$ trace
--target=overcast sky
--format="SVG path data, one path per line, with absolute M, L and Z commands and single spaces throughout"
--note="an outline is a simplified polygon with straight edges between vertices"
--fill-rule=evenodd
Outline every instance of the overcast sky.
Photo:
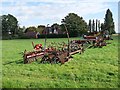
M 118 2 L 119 0 L 84 0 L 2 0 L 1 3 L 0 7 L 1 15 L 6 14 L 11 14 L 15 16 L 18 19 L 20 26 L 27 26 L 25 27 L 31 26 L 46 25 L 48 24 L 53 25 L 51 24 L 56 23 L 60 24 L 62 19 L 69 13 L 74 13 L 78 14 L 78 15 L 83 17 L 83 18 L 87 23 L 89 20 L 90 19 L 99 19 L 102 23 L 104 20 L 105 14 L 107 9 L 109 8 L 112 12 L 113 13 L 113 17 L 115 24 L 116 27 L 115 28 L 118 33 Z

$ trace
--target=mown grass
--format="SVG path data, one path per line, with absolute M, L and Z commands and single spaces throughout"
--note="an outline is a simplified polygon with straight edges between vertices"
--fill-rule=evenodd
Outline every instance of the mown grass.
M 40 43 L 44 44 L 44 39 L 31 39 L 11 40 L 3 40 L 2 43 L 2 87 L 5 88 L 117 88 L 118 86 L 118 36 L 113 36 L 113 40 L 107 41 L 112 43 L 110 45 L 109 43 L 106 47 L 100 48 L 94 48 L 86 49 L 86 51 L 80 55 L 80 54 L 73 55 L 74 58 L 68 62 L 62 65 L 56 64 L 40 64 L 38 59 L 38 62 L 34 62 L 30 64 L 23 64 L 23 60 L 21 52 L 22 52 L 26 49 L 30 51 L 31 49 L 32 51 L 32 46 L 31 42 L 33 41 L 36 43 Z M 47 41 L 48 43 L 52 41 L 59 42 L 63 42 L 63 41 L 67 42 L 67 38 L 64 38 L 60 39 L 48 39 Z M 71 38 L 71 40 L 74 39 L 80 39 L 78 38 Z

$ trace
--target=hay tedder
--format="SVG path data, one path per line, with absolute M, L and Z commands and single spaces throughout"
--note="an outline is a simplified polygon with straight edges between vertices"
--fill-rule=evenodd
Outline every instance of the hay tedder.
M 106 44 L 110 44 L 105 41 L 108 40 L 113 40 L 109 34 L 104 31 L 100 31 L 102 32 L 95 32 L 91 33 L 88 35 L 84 35 L 83 38 L 89 42 L 92 46 L 97 47 L 102 47 L 108 45 Z
M 81 53 L 80 54 L 84 52 L 85 48 L 85 45 L 89 44 L 90 45 L 94 47 L 100 47 L 105 46 L 107 45 L 106 40 L 111 40 L 111 38 L 106 36 L 107 37 L 103 36 L 105 34 L 102 32 L 95 33 L 92 35 L 84 35 L 83 40 L 75 40 L 69 41 L 69 35 L 67 29 L 66 30 L 68 39 L 68 43 L 62 42 L 61 43 L 51 42 L 50 45 L 49 44 L 46 48 L 46 42 L 47 38 L 45 38 L 45 41 L 44 48 L 42 44 L 38 44 L 34 45 L 34 44 L 32 41 L 33 51 L 29 51 L 25 50 L 23 55 L 24 63 L 25 64 L 30 63 L 34 61 L 36 61 L 40 58 L 41 59 L 40 63 L 51 63 L 51 64 L 55 63 L 59 63 L 63 64 L 69 60 L 69 59 L 73 57 L 71 56 L 77 53 Z
M 44 48 L 43 49 L 42 44 L 38 44 L 34 46 L 34 50 L 30 52 L 29 52 L 25 50 L 24 52 L 23 59 L 24 57 L 24 62 L 25 64 L 28 63 L 35 61 L 39 58 L 41 58 L 41 61 L 39 62 L 44 63 L 59 63 L 63 64 L 67 61 L 68 61 L 71 56 L 72 55 L 78 53 L 82 53 L 84 50 L 82 46 L 82 44 L 78 44 L 78 43 L 71 42 L 69 45 L 63 42 L 62 43 L 58 43 L 56 44 L 60 46 L 53 47 L 52 45 L 47 46 L 49 47 L 48 48 Z M 57 43 L 54 43 L 56 42 L 52 43 L 53 45 Z M 68 49 L 69 47 L 69 51 Z
M 34 45 L 33 41 L 32 43 L 33 47 L 33 51 L 29 51 L 25 50 L 24 53 L 23 57 L 24 61 L 24 64 L 29 63 L 30 63 L 39 59 L 40 57 L 41 59 L 41 61 L 39 62 L 44 63 L 52 63 L 50 64 L 55 63 L 59 63 L 63 64 L 69 60 L 72 56 L 71 55 L 78 53 L 82 54 L 80 53 L 84 52 L 83 44 L 81 43 L 74 42 L 74 39 L 73 41 L 69 41 L 69 35 L 67 29 L 66 30 L 68 38 L 68 43 L 66 44 L 65 42 L 59 43 L 51 42 L 50 45 L 48 45 L 47 49 L 46 46 L 46 42 L 47 38 L 45 38 L 45 40 L 44 49 L 42 45 L 43 44 L 38 44 Z

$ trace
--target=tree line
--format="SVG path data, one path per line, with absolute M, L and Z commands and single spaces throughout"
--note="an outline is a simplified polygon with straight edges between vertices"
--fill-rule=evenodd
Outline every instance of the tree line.
M 87 34 L 89 32 L 99 31 L 104 30 L 108 30 L 110 34 L 116 33 L 115 32 L 115 27 L 112 13 L 109 8 L 106 12 L 104 20 L 104 23 L 100 23 L 100 20 L 96 19 L 96 20 L 93 19 L 92 21 L 90 18 L 88 25 L 87 22 L 82 18 L 84 17 L 78 16 L 78 15 L 74 13 L 70 13 L 64 17 L 61 21 L 61 24 L 60 25 L 56 23 L 55 22 L 52 26 L 51 24 L 51 28 L 60 28 L 64 33 L 65 29 L 64 24 L 67 28 L 70 36 L 81 36 L 83 34 Z M 2 22 L 1 26 L 2 32 L 2 37 L 5 38 L 18 38 L 24 34 L 22 33 L 28 32 L 26 31 L 31 31 L 40 32 L 41 34 L 41 29 L 45 29 L 46 27 L 47 26 L 38 25 L 38 27 L 33 26 L 25 28 L 25 26 L 21 27 L 19 26 L 18 21 L 16 17 L 10 14 L 6 15 L 4 15 L 0 16 L 0 22 Z

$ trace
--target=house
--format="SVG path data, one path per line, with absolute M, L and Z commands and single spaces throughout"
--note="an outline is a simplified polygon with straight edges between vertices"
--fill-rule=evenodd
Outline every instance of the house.
M 44 29 L 42 33 L 43 34 L 63 34 L 63 32 L 61 31 L 62 30 L 58 28 L 48 27 Z
M 31 31 L 29 31 L 25 33 L 24 36 L 30 38 L 36 38 L 36 36 L 37 32 Z
M 30 38 L 40 38 L 40 35 L 51 34 L 65 34 L 65 32 L 63 32 L 60 28 L 54 27 L 46 27 L 42 25 L 40 25 L 36 28 L 37 27 L 30 27 L 25 30 L 25 32 L 24 36 Z

